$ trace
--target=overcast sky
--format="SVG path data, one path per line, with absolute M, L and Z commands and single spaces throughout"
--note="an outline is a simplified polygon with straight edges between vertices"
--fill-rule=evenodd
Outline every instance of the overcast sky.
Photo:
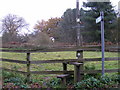
M 52 17 L 61 17 L 65 11 L 66 9 L 71 8 L 75 8 L 76 6 L 76 0 L 0 0 L 0 20 L 5 16 L 8 14 L 12 14 L 17 15 L 24 18 L 26 21 L 26 22 L 30 24 L 30 27 L 33 27 L 36 23 L 39 19 L 39 21 L 42 19 L 46 20 Z M 118 1 L 120 1 L 120 0 L 110 0 L 113 4 L 114 6 L 118 5 Z M 83 1 L 87 1 L 85 0 L 79 0 L 80 2 L 80 6 L 81 6 Z

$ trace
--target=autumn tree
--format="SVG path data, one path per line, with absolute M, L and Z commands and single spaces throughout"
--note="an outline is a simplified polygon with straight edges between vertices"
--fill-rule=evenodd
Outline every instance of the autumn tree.
M 28 25 L 25 20 L 21 17 L 14 15 L 10 14 L 6 16 L 2 21 L 2 30 L 3 34 L 2 38 L 4 39 L 2 39 L 4 44 L 4 42 L 18 41 L 18 36 L 19 34 L 18 33 L 24 28 L 28 26 Z
M 38 32 L 43 32 L 46 33 L 49 37 L 53 36 L 51 37 L 56 37 L 56 31 L 58 23 L 61 19 L 62 18 L 56 18 L 58 17 L 54 18 L 51 18 L 47 20 L 49 21 L 41 20 L 43 21 L 38 21 L 36 25 L 35 24 L 34 29 L 40 31 Z
M 57 28 L 58 24 L 58 22 L 62 19 L 55 17 L 57 18 L 51 18 L 46 21 L 44 20 L 38 21 L 36 25 L 35 23 L 34 30 L 35 28 L 34 34 L 31 38 L 30 44 L 32 42 L 33 44 L 33 41 L 35 45 L 38 46 L 43 46 L 41 47 L 46 46 L 48 47 L 52 45 L 50 44 L 53 44 L 52 40 L 50 40 L 50 37 L 54 37 L 55 39 L 59 36 L 57 36 L 57 31 L 56 33 L 58 26 Z

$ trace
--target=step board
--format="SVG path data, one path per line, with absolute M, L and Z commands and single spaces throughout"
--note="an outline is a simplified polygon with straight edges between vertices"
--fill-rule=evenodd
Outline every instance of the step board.
M 64 78 L 70 76 L 70 74 L 64 74 L 60 75 L 57 75 L 57 78 Z

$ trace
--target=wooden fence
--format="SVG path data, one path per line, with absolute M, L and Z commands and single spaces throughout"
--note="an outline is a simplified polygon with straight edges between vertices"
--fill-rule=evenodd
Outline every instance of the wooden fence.
M 31 64 L 36 64 L 51 63 L 61 63 L 65 64 L 63 63 L 76 62 L 84 62 L 97 61 L 101 61 L 101 58 L 88 58 L 90 59 L 86 58 L 71 59 L 55 60 L 40 60 L 34 61 L 30 60 L 30 54 L 34 52 L 34 53 L 37 52 L 51 52 L 55 51 L 53 52 L 58 51 L 77 51 L 77 49 L 66 49 L 56 50 L 50 49 L 52 50 L 46 50 L 48 51 L 44 50 L 37 51 L 33 50 L 34 51 L 30 50 L 32 51 L 28 50 L 30 51 L 23 50 L 25 51 L 17 50 L 2 50 L 0 51 L 7 52 L 15 52 L 22 53 L 26 53 L 26 61 L 16 60 L 8 59 L 0 58 L 0 60 L 2 60 L 4 62 L 9 62 L 14 63 L 25 64 L 27 69 L 26 73 L 25 71 L 18 71 L 5 68 L 0 67 L 2 68 L 1 69 L 6 71 L 13 72 L 21 73 L 26 75 L 28 77 L 26 77 L 28 82 L 29 82 L 31 74 L 62 74 L 66 73 L 69 74 L 73 74 L 74 72 L 75 71 L 70 71 L 64 70 L 64 66 L 63 65 L 63 70 L 61 71 L 30 71 L 30 68 Z M 80 72 L 81 74 L 88 73 L 88 74 L 95 73 L 101 73 L 101 70 L 81 70 Z M 105 58 L 105 61 L 114 61 L 118 60 L 116 61 L 120 60 L 120 57 L 113 57 L 109 58 Z M 120 71 L 119 67 L 118 69 L 114 69 L 106 70 L 104 71 L 108 73 L 116 72 L 120 72 Z M 96 49 L 95 50 L 96 52 Z

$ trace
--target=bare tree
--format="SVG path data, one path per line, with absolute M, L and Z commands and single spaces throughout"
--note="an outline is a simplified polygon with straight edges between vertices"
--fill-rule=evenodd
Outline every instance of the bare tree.
M 15 15 L 8 14 L 2 21 L 2 26 L 3 38 L 3 42 L 7 40 L 8 42 L 12 41 L 16 41 L 17 39 L 18 31 L 19 33 L 22 29 L 23 28 L 27 26 L 28 26 L 28 25 L 25 20 L 21 17 L 19 17 Z

